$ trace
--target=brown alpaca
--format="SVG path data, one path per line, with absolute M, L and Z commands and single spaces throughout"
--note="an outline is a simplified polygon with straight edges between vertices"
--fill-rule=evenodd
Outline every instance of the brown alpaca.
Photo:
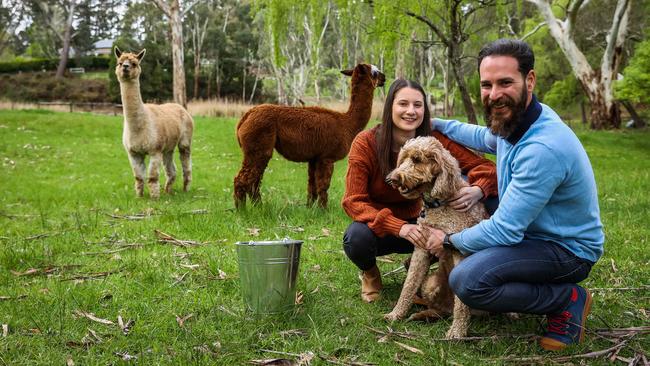
M 176 169 L 173 157 L 174 148 L 178 146 L 183 173 L 183 190 L 187 191 L 192 178 L 191 169 L 191 143 L 194 123 L 188 112 L 180 104 L 170 103 L 159 105 L 143 103 L 140 91 L 139 77 L 141 73 L 140 62 L 145 55 L 146 49 L 136 54 L 130 53 L 123 53 L 115 46 L 115 55 L 118 59 L 115 71 L 120 87 L 124 118 L 123 137 L 123 144 L 127 152 L 135 178 L 135 188 L 137 196 L 142 197 L 144 193 L 144 182 L 146 177 L 145 156 L 150 155 L 148 179 L 150 194 L 151 198 L 158 198 L 160 194 L 159 177 L 160 166 L 163 162 L 167 178 L 165 189 L 166 193 L 171 193 L 176 176 Z
M 242 166 L 234 180 L 234 200 L 237 207 L 245 205 L 247 194 L 254 203 L 260 202 L 260 186 L 263 174 L 274 149 L 288 160 L 298 162 L 308 162 L 308 204 L 313 204 L 316 199 L 323 208 L 327 206 L 328 197 L 327 192 L 330 184 L 334 163 L 347 155 L 353 139 L 367 124 L 370 120 L 374 88 L 384 85 L 385 77 L 374 65 L 360 64 L 353 69 L 340 72 L 351 77 L 351 96 L 348 112 L 342 113 L 318 107 L 294 107 L 265 104 L 252 108 L 242 117 L 237 126 L 237 138 L 243 153 Z
M 468 212 L 458 212 L 445 204 L 459 189 L 468 185 L 462 178 L 456 159 L 433 137 L 420 137 L 409 140 L 402 148 L 398 157 L 397 166 L 388 176 L 386 180 L 400 191 L 403 196 L 412 199 L 422 197 L 425 202 L 424 216 L 418 219 L 419 224 L 436 228 L 448 233 L 453 233 L 474 225 L 488 216 L 482 203 L 475 204 Z M 398 301 L 391 313 L 385 315 L 384 318 L 391 321 L 404 318 L 410 307 L 417 290 L 421 287 L 422 298 L 427 302 L 428 309 L 412 315 L 409 319 L 413 320 L 437 318 L 453 315 L 453 322 L 446 335 L 447 339 L 466 337 L 470 318 L 470 309 L 455 296 L 449 286 L 448 279 L 450 272 L 462 259 L 462 255 L 457 250 L 445 249 L 444 255 L 440 258 L 438 269 L 425 279 L 431 262 L 428 251 L 416 247 L 412 256 L 406 278 Z

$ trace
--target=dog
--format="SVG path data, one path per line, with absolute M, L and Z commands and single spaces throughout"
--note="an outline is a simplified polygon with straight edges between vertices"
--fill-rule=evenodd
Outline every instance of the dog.
M 465 212 L 456 211 L 446 204 L 458 190 L 469 185 L 462 177 L 458 162 L 442 145 L 435 137 L 426 136 L 414 138 L 406 142 L 399 152 L 396 168 L 386 177 L 386 181 L 399 191 L 405 197 L 411 199 L 422 198 L 424 202 L 423 212 L 417 224 L 438 229 L 448 233 L 454 233 L 476 224 L 489 216 L 483 204 L 479 202 Z M 439 259 L 439 266 L 432 274 L 427 276 L 431 260 L 429 253 L 425 250 L 416 247 L 412 255 L 406 278 L 398 302 L 390 313 L 383 315 L 386 320 L 393 321 L 404 318 L 412 305 L 414 296 L 420 288 L 422 298 L 427 302 L 427 309 L 409 316 L 409 320 L 439 319 L 453 314 L 453 322 L 446 335 L 447 339 L 463 338 L 467 335 L 471 314 L 470 309 L 455 296 L 450 288 L 448 279 L 451 270 L 464 258 L 458 250 L 444 249 L 444 253 Z

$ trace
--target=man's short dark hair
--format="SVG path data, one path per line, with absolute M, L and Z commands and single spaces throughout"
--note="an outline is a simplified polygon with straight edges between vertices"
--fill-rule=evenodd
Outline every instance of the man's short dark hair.
M 484 46 L 478 54 L 478 62 L 479 74 L 480 72 L 480 66 L 483 59 L 489 56 L 511 56 L 518 60 L 518 69 L 524 78 L 527 76 L 528 72 L 534 68 L 534 53 L 528 44 L 524 41 L 512 39 L 499 39 Z

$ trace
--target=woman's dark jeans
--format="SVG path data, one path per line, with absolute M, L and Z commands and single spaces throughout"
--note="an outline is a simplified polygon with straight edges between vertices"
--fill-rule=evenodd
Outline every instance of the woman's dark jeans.
M 414 251 L 414 245 L 405 239 L 390 235 L 380 238 L 373 233 L 366 223 L 358 222 L 355 221 L 350 224 L 344 234 L 343 241 L 343 247 L 346 254 L 351 261 L 360 269 L 364 271 L 370 269 L 376 265 L 376 257 L 394 253 L 410 253 Z M 415 224 L 415 219 L 408 221 Z
M 449 281 L 454 292 L 468 307 L 493 312 L 514 312 L 536 314 L 556 314 L 564 310 L 569 302 L 572 288 L 587 277 L 592 267 L 592 262 L 580 258 L 558 244 L 540 240 L 524 239 L 521 243 L 511 246 L 492 247 L 473 254 L 466 258 L 452 270 Z

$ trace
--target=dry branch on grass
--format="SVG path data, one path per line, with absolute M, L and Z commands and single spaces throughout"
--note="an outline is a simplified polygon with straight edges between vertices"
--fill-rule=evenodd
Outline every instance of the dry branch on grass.
M 140 248 L 144 246 L 144 244 L 138 243 L 133 243 L 131 244 L 120 244 L 117 249 L 109 250 L 98 252 L 81 252 L 80 255 L 102 255 L 118 253 L 119 252 L 134 248 Z
M 206 244 L 200 242 L 188 240 L 181 240 L 174 237 L 159 230 L 155 229 L 154 232 L 157 237 L 159 242 L 164 243 L 170 244 L 181 247 L 185 248 L 193 246 L 200 246 Z
M 17 300 L 23 299 L 27 297 L 27 295 L 23 294 L 22 295 L 14 296 L 15 297 L 9 296 L 0 296 L 0 301 Z
M 113 271 L 95 272 L 91 273 L 79 274 L 69 277 L 60 280 L 63 281 L 82 281 L 92 279 L 96 279 L 103 278 L 116 273 L 123 271 L 122 267 L 121 269 L 111 270 Z
M 41 239 L 58 235 L 62 234 L 64 232 L 54 232 L 50 233 L 43 233 L 37 234 L 27 237 L 24 238 L 25 241 L 30 241 L 34 240 Z
M 20 272 L 12 270 L 10 272 L 15 276 L 19 277 L 23 276 L 36 275 L 50 275 L 54 273 L 58 273 L 58 272 L 73 268 L 81 267 L 81 265 L 71 264 L 72 265 L 50 266 L 42 268 L 31 268 L 23 272 Z

